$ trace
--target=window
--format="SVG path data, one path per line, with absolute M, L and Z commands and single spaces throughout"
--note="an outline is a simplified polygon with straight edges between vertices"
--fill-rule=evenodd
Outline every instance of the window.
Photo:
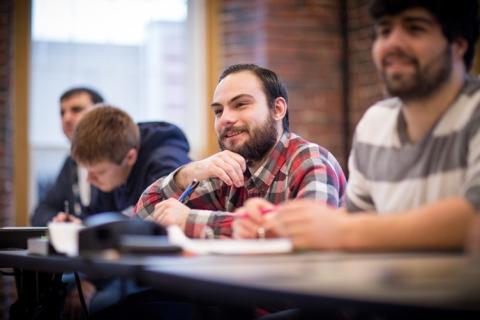
M 61 130 L 58 99 L 65 90 L 74 86 L 90 86 L 98 90 L 108 102 L 125 110 L 137 121 L 166 121 L 176 124 L 186 132 L 193 150 L 192 156 L 204 148 L 204 102 L 202 82 L 203 70 L 202 24 L 203 20 L 201 7 L 202 1 L 170 0 L 32 0 L 32 23 L 30 105 L 30 141 L 31 149 L 30 206 L 34 206 L 47 187 L 55 178 L 68 151 L 69 145 Z

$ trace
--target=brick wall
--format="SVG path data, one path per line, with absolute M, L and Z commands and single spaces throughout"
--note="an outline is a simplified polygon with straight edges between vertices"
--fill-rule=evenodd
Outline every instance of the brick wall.
M 371 26 L 366 9 L 366 1 L 356 0 L 346 0 L 347 13 L 346 26 L 341 24 L 341 2 L 337 0 L 222 0 L 220 7 L 221 39 L 223 67 L 236 63 L 255 63 L 273 70 L 278 73 L 286 85 L 289 92 L 289 105 L 291 130 L 298 133 L 307 139 L 322 145 L 332 151 L 345 169 L 348 153 L 346 143 L 352 139 L 344 122 L 349 123 L 352 130 L 366 107 L 379 98 L 381 91 L 370 57 L 370 48 L 372 36 Z M 350 49 L 348 83 L 350 112 L 345 113 L 343 103 L 343 81 L 342 58 L 343 42 L 342 27 L 347 27 L 348 37 L 348 45 Z
M 0 2 L 0 226 L 12 225 L 14 221 L 13 216 L 12 189 L 13 155 L 12 142 L 13 138 L 12 131 L 12 107 L 11 103 L 12 89 L 12 75 L 13 29 L 13 0 L 4 0 Z
M 352 129 L 358 122 L 358 121 L 368 107 L 382 98 L 382 87 L 371 57 L 371 50 L 374 34 L 371 21 L 369 17 L 367 8 L 368 0 L 348 0 L 348 19 L 350 58 L 350 67 L 349 78 L 351 91 L 350 92 L 350 118 Z
M 14 225 L 12 184 L 13 178 L 13 154 L 12 143 L 13 139 L 12 128 L 12 70 L 13 63 L 12 59 L 13 47 L 13 0 L 2 0 L 0 3 L 0 226 Z M 8 318 L 7 308 L 12 302 L 12 296 L 13 286 L 12 279 L 2 276 L 0 279 L 0 318 L 4 319 Z

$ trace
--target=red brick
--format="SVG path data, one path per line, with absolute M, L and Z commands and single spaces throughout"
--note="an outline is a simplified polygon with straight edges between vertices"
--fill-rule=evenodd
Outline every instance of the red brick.
M 367 9 L 368 0 L 348 0 L 348 38 L 350 71 L 348 75 L 350 112 L 344 115 L 343 106 L 342 39 L 339 15 L 340 6 L 338 0 L 313 0 L 307 1 L 285 0 L 223 0 L 220 7 L 222 26 L 222 47 L 224 67 L 233 63 L 252 62 L 271 69 L 278 73 L 288 88 L 291 129 L 307 139 L 321 144 L 334 153 L 346 170 L 345 135 L 344 121 L 349 121 L 352 131 L 364 111 L 382 96 L 382 88 L 370 56 L 370 49 L 372 44 L 374 33 Z

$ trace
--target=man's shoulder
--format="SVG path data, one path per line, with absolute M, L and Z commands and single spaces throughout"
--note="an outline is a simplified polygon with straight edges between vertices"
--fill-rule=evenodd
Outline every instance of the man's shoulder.
M 332 158 L 336 160 L 331 152 L 327 149 L 314 142 L 311 142 L 294 133 L 289 133 L 289 137 L 288 152 L 287 152 L 290 156 L 290 162 L 295 161 L 299 159 L 308 160 L 313 160 L 317 159 L 323 162 L 327 161 L 331 161 Z
M 377 121 L 378 118 L 390 117 L 398 115 L 398 113 L 402 106 L 401 100 L 395 97 L 392 98 L 388 98 L 377 102 L 368 108 L 360 121 Z
M 288 133 L 288 143 L 287 145 L 288 153 L 291 154 L 295 153 L 300 150 L 318 150 L 322 148 L 317 144 L 312 142 L 311 142 L 292 132 Z
M 71 175 L 71 171 L 76 169 L 77 165 L 74 159 L 69 155 L 64 159 L 64 161 L 60 170 L 59 175 L 64 175 L 66 174 Z
M 358 123 L 355 130 L 355 136 L 357 141 L 362 141 L 369 142 L 383 140 L 384 138 L 391 139 L 384 136 L 387 135 L 389 136 L 395 133 L 398 122 L 399 113 L 401 112 L 402 102 L 397 98 L 391 98 L 382 100 L 369 107 Z
M 462 91 L 462 93 L 468 96 L 472 96 L 480 92 L 480 78 L 476 76 L 470 76 L 472 77 L 467 77 L 466 83 Z
M 180 128 L 173 124 L 168 122 L 160 121 L 152 121 L 150 122 L 141 122 L 137 123 L 139 128 L 142 139 L 149 136 L 153 134 L 159 134 L 169 136 L 177 136 L 179 135 L 184 136 L 183 132 Z
M 138 123 L 141 137 L 141 149 L 149 151 L 166 146 L 174 146 L 178 149 L 183 149 L 187 154 L 189 151 L 189 143 L 183 131 L 175 125 L 167 122 L 144 122 Z
M 459 98 L 457 98 L 453 105 L 460 104 L 463 109 L 467 108 L 468 109 L 472 109 L 471 112 L 475 112 L 479 108 L 480 102 L 480 78 L 476 77 L 469 77 L 467 80 L 465 85 L 461 93 Z
M 461 93 L 449 108 L 443 115 L 433 132 L 433 136 L 438 137 L 458 134 L 461 132 L 469 132 L 478 131 L 480 120 L 480 82 L 478 78 L 469 78 L 466 83 Z
M 76 162 L 75 161 L 71 156 L 72 155 L 67 155 L 64 160 L 64 165 L 75 166 L 76 166 Z

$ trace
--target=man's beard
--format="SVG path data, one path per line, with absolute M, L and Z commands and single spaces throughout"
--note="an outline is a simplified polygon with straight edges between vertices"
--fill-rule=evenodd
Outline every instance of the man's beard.
M 249 130 L 248 127 L 229 128 L 223 131 L 218 140 L 219 145 L 222 150 L 229 150 L 239 154 L 248 161 L 259 161 L 267 154 L 275 144 L 277 139 L 277 132 L 276 125 L 272 116 L 270 115 L 263 125 Z M 240 145 L 228 148 L 222 141 L 227 133 L 232 131 L 247 131 L 250 137 L 247 141 Z
M 385 61 L 388 56 L 396 55 L 397 59 L 400 58 L 408 62 L 414 66 L 415 70 L 414 75 L 407 75 L 397 74 L 389 75 L 384 71 L 380 72 L 389 95 L 398 97 L 404 101 L 420 100 L 429 97 L 439 89 L 448 79 L 451 73 L 452 68 L 451 55 L 451 51 L 448 46 L 440 55 L 434 58 L 426 65 L 422 68 L 416 58 L 408 55 L 401 51 L 397 51 L 386 56 L 382 62 L 382 67 L 385 68 Z

